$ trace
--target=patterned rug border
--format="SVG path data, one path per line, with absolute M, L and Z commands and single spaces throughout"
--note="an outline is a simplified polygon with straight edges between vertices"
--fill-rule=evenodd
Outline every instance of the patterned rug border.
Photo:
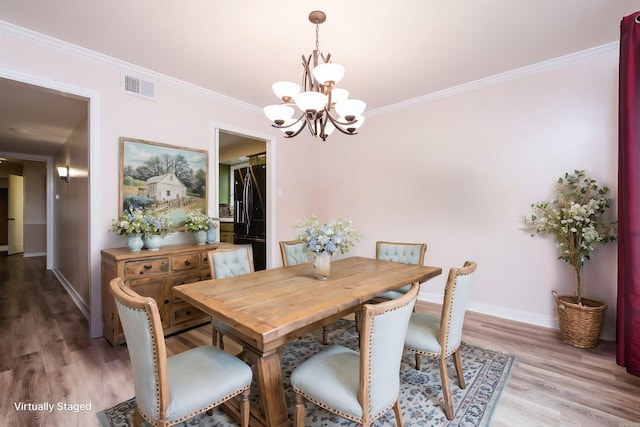
M 484 349 L 463 343 L 461 349 L 466 388 L 459 389 L 452 361 L 448 360 L 449 376 L 455 410 L 454 419 L 449 421 L 444 417 L 439 369 L 436 360 L 423 357 L 421 371 L 413 369 L 413 354 L 408 352 L 404 353 L 401 371 L 402 390 L 401 395 L 401 407 L 405 426 L 473 426 L 484 427 L 488 426 L 501 394 L 510 376 L 515 360 L 515 356 Z M 289 344 L 283 352 L 282 365 L 287 407 L 291 415 L 292 403 L 290 381 L 291 371 L 302 361 L 326 347 L 321 344 L 319 332 L 315 332 Z M 97 417 L 101 427 L 120 427 L 133 425 L 133 413 L 135 409 L 135 399 L 131 398 L 112 407 L 98 413 Z M 327 412 L 308 403 L 305 425 L 328 427 L 333 426 L 347 427 L 355 424 Z M 357 335 L 351 321 L 340 320 L 331 328 L 330 341 L 334 344 L 340 344 L 352 348 L 357 348 Z M 203 414 L 177 426 L 182 427 L 198 426 L 203 427 L 218 427 L 235 426 L 228 415 L 219 410 L 210 417 Z M 377 427 L 395 426 L 394 411 L 390 411 L 373 424 Z M 257 401 L 257 392 L 252 399 Z M 144 421 L 143 426 L 149 426 Z

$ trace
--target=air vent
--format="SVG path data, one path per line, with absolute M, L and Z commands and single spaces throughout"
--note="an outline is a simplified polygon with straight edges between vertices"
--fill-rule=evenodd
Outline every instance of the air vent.
M 122 76 L 122 88 L 123 92 L 147 98 L 148 99 L 156 100 L 156 83 L 142 78 L 123 73 Z

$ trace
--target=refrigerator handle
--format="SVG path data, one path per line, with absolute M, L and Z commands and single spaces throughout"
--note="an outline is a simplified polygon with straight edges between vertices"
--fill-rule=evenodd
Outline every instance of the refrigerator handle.
M 236 200 L 235 203 L 234 219 L 235 223 L 244 223 L 244 217 L 243 212 L 242 201 L 240 200 Z

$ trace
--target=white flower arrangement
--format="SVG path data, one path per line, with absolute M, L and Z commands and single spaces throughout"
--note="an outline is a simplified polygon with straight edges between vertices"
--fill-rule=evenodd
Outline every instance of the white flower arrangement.
M 193 209 L 188 211 L 186 215 L 185 226 L 185 230 L 190 232 L 203 231 L 207 231 L 211 228 L 217 228 L 217 223 L 214 219 L 209 217 L 205 214 L 199 209 Z
M 110 230 L 118 234 L 125 236 L 130 236 L 135 234 L 150 235 L 161 235 L 165 236 L 175 231 L 174 223 L 164 214 L 155 212 L 148 209 L 141 209 L 130 206 L 123 213 L 119 219 L 113 220 L 111 225 Z
M 339 217 L 333 222 L 328 224 L 320 224 L 315 214 L 309 218 L 305 218 L 296 222 L 295 227 L 298 231 L 298 239 L 307 243 L 310 251 L 316 254 L 325 253 L 333 254 L 338 251 L 343 254 L 347 253 L 363 236 L 352 225 L 350 220 Z
M 588 178 L 582 170 L 576 170 L 573 174 L 565 173 L 564 178 L 559 178 L 555 187 L 556 198 L 550 202 L 539 202 L 531 205 L 533 211 L 530 217 L 524 217 L 524 230 L 530 232 L 532 236 L 539 234 L 549 234 L 555 238 L 558 250 L 558 257 L 574 267 L 576 276 L 576 289 L 578 305 L 582 297 L 580 269 L 591 253 L 599 244 L 616 240 L 617 234 L 616 220 L 604 217 L 610 202 L 607 196 L 609 189 L 605 187 L 600 187 L 595 180 Z
M 130 207 L 124 211 L 120 218 L 113 220 L 111 225 L 110 230 L 120 235 L 127 236 L 131 236 L 137 234 L 144 234 L 147 229 L 147 224 L 143 210 Z

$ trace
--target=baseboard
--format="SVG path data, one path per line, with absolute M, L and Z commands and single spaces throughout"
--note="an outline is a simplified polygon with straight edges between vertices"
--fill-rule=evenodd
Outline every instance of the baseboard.
M 8 251 L 8 245 L 0 245 L 0 251 Z
M 33 257 L 46 256 L 46 252 L 34 252 L 30 253 L 23 253 L 23 257 Z
M 87 305 L 76 291 L 66 279 L 62 273 L 58 269 L 54 268 L 52 271 L 56 277 L 63 287 L 67 292 L 75 304 L 87 319 L 90 321 L 90 311 Z
M 469 305 L 468 310 L 473 312 L 525 323 L 542 327 L 559 330 L 557 316 L 546 316 L 528 312 L 506 308 L 504 307 L 481 303 L 471 302 Z M 419 300 L 442 305 L 443 295 L 424 292 L 420 292 Z M 615 327 L 609 327 L 605 324 L 601 336 L 601 340 L 611 341 L 615 341 L 616 337 L 615 331 Z

